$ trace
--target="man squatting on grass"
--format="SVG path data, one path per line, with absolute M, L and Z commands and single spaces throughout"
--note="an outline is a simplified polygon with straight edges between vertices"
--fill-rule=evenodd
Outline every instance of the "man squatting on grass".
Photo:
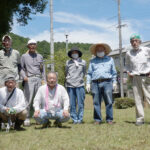
M 11 119 L 11 122 L 15 123 L 15 129 L 18 130 L 22 129 L 21 126 L 23 123 L 26 117 L 27 113 L 25 100 L 24 96 L 23 91 L 17 88 L 16 87 L 16 81 L 14 76 L 10 75 L 5 79 L 5 87 L 0 88 L 0 125 L 2 122 L 4 123 L 8 122 L 8 119 Z
M 139 35 L 135 34 L 133 34 L 130 38 L 130 42 L 132 47 L 126 54 L 126 69 L 129 76 L 131 80 L 132 84 L 135 102 L 136 108 L 136 125 L 140 125 L 144 124 L 144 110 L 143 106 L 144 102 L 144 98 L 150 105 L 150 48 L 140 46 L 141 42 L 141 39 Z
M 49 119 L 55 120 L 54 125 L 58 127 L 60 127 L 62 126 L 62 122 L 66 122 L 70 119 L 69 108 L 69 97 L 65 88 L 61 85 L 57 83 L 57 75 L 55 72 L 52 72 L 48 73 L 46 78 L 47 80 L 47 84 L 44 85 L 39 88 L 36 95 L 34 99 L 34 104 L 33 104 L 35 112 L 34 113 L 34 117 L 37 122 L 41 124 L 43 124 L 43 128 L 46 127 L 50 126 L 51 122 L 50 124 Z

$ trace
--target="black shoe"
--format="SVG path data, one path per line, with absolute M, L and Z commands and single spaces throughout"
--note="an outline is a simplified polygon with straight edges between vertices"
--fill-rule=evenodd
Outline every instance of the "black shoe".
M 13 128 L 17 131 L 25 131 L 26 129 L 20 126 L 16 126 Z
M 51 127 L 51 122 L 49 120 L 48 122 L 42 125 L 42 129 L 46 128 Z
M 57 121 L 55 121 L 54 124 L 55 127 L 57 127 L 61 128 L 62 127 L 62 123 Z
M 20 126 L 23 124 L 24 120 L 16 119 L 14 129 L 18 131 L 21 131 L 26 130 Z

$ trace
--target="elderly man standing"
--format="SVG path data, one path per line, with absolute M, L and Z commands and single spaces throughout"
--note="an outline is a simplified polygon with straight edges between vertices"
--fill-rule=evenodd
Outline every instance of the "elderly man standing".
M 144 123 L 144 111 L 143 107 L 144 101 L 145 99 L 150 105 L 150 48 L 140 46 L 141 42 L 141 39 L 139 35 L 138 34 L 134 34 L 130 37 L 130 41 L 132 48 L 126 54 L 126 69 L 129 76 L 131 80 L 133 89 L 134 96 L 136 107 L 136 125 L 143 125 Z
M 54 125 L 58 127 L 60 127 L 62 126 L 62 122 L 64 122 L 68 121 L 70 117 L 69 112 L 69 98 L 67 92 L 63 86 L 59 84 L 57 84 L 57 75 L 55 72 L 51 72 L 47 74 L 47 84 L 42 86 L 38 89 L 37 93 L 34 99 L 34 105 L 33 105 L 35 110 L 34 115 L 35 119 L 38 123 L 43 124 L 43 128 L 46 127 L 48 127 L 50 124 L 49 119 L 55 120 Z
M 3 87 L 4 86 L 4 82 L 5 78 L 8 74 L 15 74 L 15 76 L 16 82 L 19 78 L 19 74 L 18 73 L 20 69 L 20 55 L 18 51 L 14 49 L 11 48 L 12 44 L 12 40 L 10 36 L 8 35 L 4 35 L 2 39 L 2 44 L 4 48 L 1 50 L 0 51 L 0 73 L 1 71 L 0 76 L 0 87 Z
M 68 55 L 71 59 L 66 62 L 66 85 L 67 89 L 70 99 L 70 114 L 74 124 L 80 123 L 79 124 L 83 122 L 84 106 L 85 94 L 84 83 L 84 79 L 86 72 L 86 64 L 85 60 L 81 59 L 82 53 L 77 47 L 73 47 L 68 53 Z M 76 108 L 77 106 L 78 103 L 78 109 Z
M 87 83 L 86 88 L 89 93 L 91 88 L 92 96 L 93 96 L 94 112 L 94 116 L 95 124 L 100 124 L 102 123 L 101 108 L 101 102 L 103 97 L 106 107 L 106 120 L 108 124 L 113 124 L 113 103 L 112 94 L 113 88 L 115 91 L 117 86 L 116 81 L 116 77 L 117 75 L 113 59 L 111 57 L 107 56 L 110 53 L 111 49 L 109 45 L 104 43 L 99 43 L 91 46 L 90 49 L 92 54 L 95 55 L 95 59 L 94 57 L 90 62 L 87 75 Z
M 20 89 L 16 88 L 16 82 L 14 77 L 10 75 L 5 79 L 5 87 L 0 88 L 0 123 L 5 122 L 3 123 L 8 122 L 9 117 L 13 123 L 14 121 L 15 125 L 15 129 L 17 130 L 21 130 L 22 129 L 21 126 L 23 123 L 26 117 L 27 113 L 26 109 L 26 105 L 24 95 L 22 91 Z
M 32 100 L 38 89 L 41 85 L 42 79 L 46 78 L 44 76 L 43 58 L 41 55 L 36 52 L 36 50 L 37 44 L 35 40 L 32 39 L 28 41 L 27 45 L 29 50 L 28 49 L 28 53 L 23 54 L 21 58 L 21 67 L 22 67 L 21 71 L 21 75 L 23 79 L 24 83 L 24 91 L 26 102 L 28 106 L 27 109 L 28 111 L 27 118 L 24 123 L 25 126 L 30 126 L 30 118 L 29 120 L 30 114 L 30 110 L 32 102 Z

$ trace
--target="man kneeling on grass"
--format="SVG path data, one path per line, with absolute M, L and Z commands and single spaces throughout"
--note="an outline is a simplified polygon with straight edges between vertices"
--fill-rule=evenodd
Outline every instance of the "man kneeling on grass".
M 50 126 L 51 124 L 52 123 L 48 120 L 50 119 L 55 120 L 54 125 L 54 126 L 59 127 L 63 126 L 62 125 L 62 122 L 66 122 L 70 119 L 70 115 L 68 110 L 69 108 L 69 98 L 67 92 L 63 86 L 59 84 L 57 84 L 57 75 L 55 72 L 52 72 L 48 73 L 46 78 L 47 80 L 47 84 L 42 86 L 38 89 L 37 93 L 34 99 L 34 103 L 33 105 L 35 110 L 34 115 L 35 120 L 39 123 L 44 125 L 41 127 L 45 128 Z
M 5 80 L 5 87 L 0 88 L 0 124 L 3 123 L 8 123 L 8 121 L 10 125 L 9 128 L 14 122 L 15 124 L 14 128 L 17 130 L 22 130 L 21 126 L 26 118 L 27 113 L 25 100 L 24 96 L 23 91 L 17 88 L 16 89 L 16 84 L 15 77 L 11 76 L 13 75 L 8 75 Z

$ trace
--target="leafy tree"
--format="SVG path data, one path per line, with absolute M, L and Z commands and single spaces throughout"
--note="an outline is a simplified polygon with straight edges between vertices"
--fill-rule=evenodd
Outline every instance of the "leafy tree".
M 14 15 L 16 15 L 17 19 L 17 22 L 22 25 L 26 25 L 28 20 L 31 20 L 30 14 L 42 13 L 44 10 L 46 6 L 47 2 L 47 0 L 0 0 L 0 19 L 1 17 L 0 26 L 0 39 L 4 33 L 5 34 L 11 30 L 11 25 L 12 27 Z

